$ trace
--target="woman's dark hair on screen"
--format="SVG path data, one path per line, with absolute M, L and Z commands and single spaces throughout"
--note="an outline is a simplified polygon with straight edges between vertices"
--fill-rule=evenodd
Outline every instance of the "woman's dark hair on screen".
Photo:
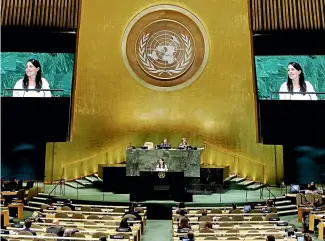
M 301 71 L 300 75 L 299 76 L 299 80 L 300 92 L 306 93 L 306 85 L 305 81 L 304 74 L 302 67 L 298 63 L 294 62 L 291 62 L 287 65 L 292 65 L 296 70 Z M 293 90 L 293 84 L 288 74 L 287 86 L 288 92 L 292 92 Z
M 42 87 L 42 76 L 41 78 L 42 73 L 41 66 L 38 60 L 34 59 L 29 59 L 26 63 L 30 62 L 31 63 L 37 68 L 39 68 L 39 69 L 36 76 L 35 80 L 36 84 L 35 89 L 38 89 L 38 93 Z M 28 91 L 28 88 L 29 80 L 27 75 L 25 71 L 25 74 L 23 80 L 23 88 L 27 90 L 25 91 Z

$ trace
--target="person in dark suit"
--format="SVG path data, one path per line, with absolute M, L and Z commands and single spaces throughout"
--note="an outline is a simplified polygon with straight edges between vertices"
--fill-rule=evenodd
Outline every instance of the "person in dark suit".
M 14 178 L 16 177 L 12 178 L 10 183 L 9 184 L 8 190 L 13 191 L 19 190 L 18 189 L 18 184 L 16 178 Z
M 53 225 L 51 227 L 47 228 L 46 232 L 49 233 L 53 233 L 57 235 L 59 237 L 63 237 L 63 236 L 65 229 L 64 227 L 60 226 L 59 225 L 59 221 L 58 219 L 54 219 L 52 223 Z
M 126 218 L 123 218 L 121 221 L 119 226 L 116 230 L 116 231 L 121 232 L 131 232 L 132 230 L 129 225 Z
M 30 219 L 26 219 L 24 222 L 25 228 L 22 230 L 20 231 L 26 231 L 32 233 L 33 235 L 37 235 L 35 231 L 33 231 L 30 229 L 32 224 L 32 221 Z
M 160 146 L 160 148 L 167 148 L 165 149 L 170 148 L 171 148 L 171 144 L 169 143 L 168 142 L 167 138 L 164 138 L 162 143 L 158 146 Z
M 3 179 L 1 179 L 1 191 L 7 191 L 7 186 Z
M 187 234 L 187 236 L 189 240 L 190 241 L 194 241 L 194 235 L 193 231 L 189 231 Z

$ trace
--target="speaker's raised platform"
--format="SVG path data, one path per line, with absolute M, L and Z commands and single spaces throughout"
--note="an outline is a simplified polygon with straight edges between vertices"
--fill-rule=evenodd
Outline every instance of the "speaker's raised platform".
M 126 176 L 126 169 L 125 165 L 114 165 L 98 164 L 98 176 L 103 180 L 103 184 L 101 190 L 105 192 L 113 192 L 117 194 L 132 193 L 137 186 L 142 186 L 141 181 L 141 176 Z M 200 193 L 202 190 L 206 192 L 207 191 L 206 187 L 208 186 L 215 185 L 224 186 L 222 190 L 220 188 L 208 191 L 211 192 L 225 192 L 228 188 L 228 183 L 226 180 L 229 175 L 229 166 L 208 166 L 200 168 L 200 177 L 184 177 L 185 173 L 180 183 L 184 183 L 185 188 L 188 193 Z M 170 171 L 165 173 L 169 176 Z

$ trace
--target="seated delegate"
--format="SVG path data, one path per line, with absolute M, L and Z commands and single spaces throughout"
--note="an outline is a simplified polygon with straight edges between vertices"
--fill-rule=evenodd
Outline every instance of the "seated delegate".
M 164 138 L 163 141 L 159 146 L 159 148 L 166 149 L 170 149 L 171 148 L 171 144 L 169 143 L 168 142 L 167 138 Z
M 186 149 L 191 146 L 189 145 L 186 138 L 182 138 L 181 142 L 178 147 L 180 149 Z

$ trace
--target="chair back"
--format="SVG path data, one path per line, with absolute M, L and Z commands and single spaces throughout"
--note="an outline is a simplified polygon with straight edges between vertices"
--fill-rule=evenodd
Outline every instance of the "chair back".
M 320 203 L 323 203 L 323 199 L 322 195 L 318 194 L 315 194 L 315 200 L 318 199 Z
M 233 216 L 232 221 L 244 221 L 244 217 L 242 216 Z
M 263 221 L 263 217 L 261 216 L 254 216 L 249 220 L 252 221 Z
M 82 233 L 77 232 L 73 234 L 72 237 L 74 237 L 85 238 L 86 236 Z
M 91 215 L 87 216 L 87 219 L 91 219 L 98 220 L 100 219 L 99 216 L 95 215 Z
M 27 231 L 21 231 L 20 230 L 19 235 L 34 236 L 33 235 L 31 232 Z
M 315 195 L 312 193 L 306 193 L 305 195 L 308 202 L 310 203 L 314 203 L 315 199 Z
M 261 210 L 257 209 L 253 209 L 253 211 L 252 209 L 250 213 L 261 213 Z
M 213 214 L 222 214 L 222 210 L 218 209 L 212 209 L 210 213 Z
M 72 211 L 72 209 L 68 206 L 63 206 L 61 210 L 68 211 Z
M 208 221 L 212 222 L 213 221 L 213 217 L 211 216 L 203 216 L 199 217 L 198 221 Z
M 92 238 L 98 238 L 99 239 L 101 237 L 105 236 L 106 238 L 107 234 L 103 232 L 96 232 L 92 234 Z
M 136 216 L 132 214 L 126 214 L 124 217 L 124 218 L 129 219 L 136 219 Z
M 90 212 L 91 211 L 91 207 L 86 206 L 82 206 L 81 209 L 81 211 Z
M 229 221 L 230 223 L 231 219 L 228 217 L 221 217 L 217 220 L 220 222 L 223 221 L 221 222 Z
M 59 212 L 61 213 L 56 213 L 55 216 L 55 218 L 69 218 L 68 214 L 64 213 L 63 213 Z
M 125 213 L 125 209 L 123 208 L 114 208 L 113 211 L 115 213 Z
M 72 218 L 73 219 L 85 219 L 85 216 L 83 214 L 79 213 L 73 213 Z

